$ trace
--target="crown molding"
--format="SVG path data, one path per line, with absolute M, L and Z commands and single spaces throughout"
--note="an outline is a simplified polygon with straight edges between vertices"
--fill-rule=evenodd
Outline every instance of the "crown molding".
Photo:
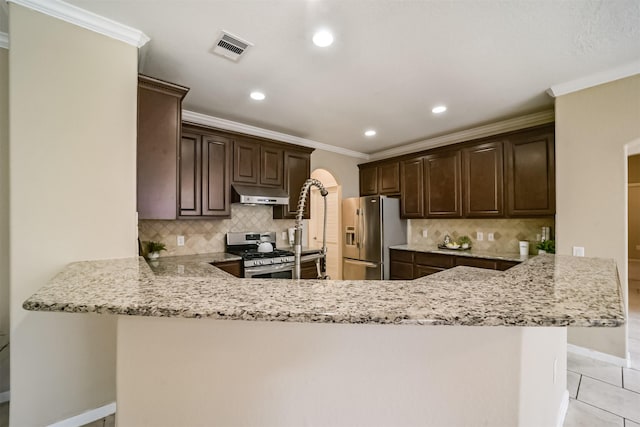
M 366 160 L 370 159 L 368 154 L 367 154 L 323 143 L 282 133 L 237 122 L 220 118 L 186 110 L 182 110 L 182 117 L 183 121 L 214 127 L 225 130 L 233 131 L 255 136 L 257 136 L 307 147 L 333 152 L 339 154 Z
M 98 33 L 140 48 L 151 39 L 141 31 L 96 14 L 78 7 L 59 0 L 7 0 L 7 2 L 16 4 L 42 13 L 64 21 Z
M 9 36 L 7 33 L 1 32 L 0 33 L 0 48 L 9 49 Z
M 592 87 L 635 75 L 640 73 L 640 61 L 636 61 L 631 63 L 615 68 L 587 76 L 571 81 L 552 86 L 546 91 L 550 96 L 555 97 L 561 96 Z
M 408 154 L 428 149 L 471 140 L 490 136 L 498 134 L 553 122 L 555 119 L 555 114 L 553 110 L 548 110 L 535 113 L 490 124 L 448 134 L 389 149 L 376 152 L 370 155 L 370 160 L 376 160 Z

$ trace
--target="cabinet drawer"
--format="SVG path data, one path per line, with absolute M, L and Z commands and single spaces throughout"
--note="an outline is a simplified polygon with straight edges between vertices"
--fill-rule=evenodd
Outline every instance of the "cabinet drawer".
M 408 251 L 390 249 L 390 260 L 402 261 L 406 262 L 413 263 L 414 256 L 414 252 Z
M 454 267 L 455 263 L 455 258 L 454 256 L 439 254 L 428 253 L 424 253 L 417 252 L 415 255 L 415 263 L 420 264 L 425 266 L 436 267 L 445 268 L 443 269 Z
M 415 275 L 414 277 L 415 279 L 429 275 L 440 272 L 446 270 L 443 268 L 431 267 L 420 265 L 416 265 L 415 271 Z
M 504 271 L 519 264 L 520 264 L 520 262 L 512 261 L 498 261 L 497 265 L 497 269 L 501 271 Z
M 399 261 L 391 260 L 390 265 L 390 280 L 412 280 L 414 277 L 413 268 L 413 264 L 410 262 L 403 262 Z
M 465 266 L 481 268 L 490 269 L 497 269 L 498 265 L 498 261 L 494 260 L 478 258 L 464 257 L 456 257 L 456 266 Z

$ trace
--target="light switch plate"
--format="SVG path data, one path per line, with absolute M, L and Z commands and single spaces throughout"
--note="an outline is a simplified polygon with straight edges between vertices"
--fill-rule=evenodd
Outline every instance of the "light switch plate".
M 423 238 L 427 238 L 428 236 L 428 228 L 427 230 L 426 228 L 422 230 L 422 236 Z
M 476 240 L 478 241 L 482 241 L 484 237 L 483 232 L 476 232 Z
M 585 255 L 585 252 L 584 247 L 580 247 L 574 246 L 573 249 L 573 256 L 582 257 L 586 256 Z
M 178 235 L 177 238 L 177 246 L 184 246 L 185 242 L 185 239 L 183 235 Z
M 488 233 L 487 236 L 488 241 L 494 241 L 494 233 Z

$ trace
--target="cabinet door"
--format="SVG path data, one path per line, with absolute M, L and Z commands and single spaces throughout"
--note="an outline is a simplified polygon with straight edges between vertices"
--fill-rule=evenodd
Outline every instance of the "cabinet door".
M 233 182 L 248 184 L 258 184 L 260 171 L 260 144 L 256 142 L 246 140 L 241 140 L 235 139 L 233 145 Z
M 359 174 L 360 184 L 360 196 L 377 195 L 378 193 L 378 184 L 377 167 L 364 167 L 360 168 Z
M 302 279 L 317 279 L 318 276 L 316 262 L 314 261 L 308 261 L 301 264 L 301 268 L 300 277 Z
M 137 210 L 139 219 L 176 219 L 178 202 L 177 174 L 181 121 L 182 99 L 189 89 L 145 76 L 139 76 L 138 89 L 137 148 Z
M 479 268 L 490 269 L 496 270 L 498 266 L 499 261 L 495 260 L 480 258 L 466 257 L 462 256 L 458 256 L 456 259 L 456 266 L 466 266 Z
M 242 277 L 242 264 L 240 260 L 236 261 L 227 261 L 217 262 L 212 265 L 236 277 Z
M 438 153 L 424 157 L 425 181 L 425 216 L 428 218 L 462 218 L 461 170 L 461 155 L 460 151 L 449 151 L 451 152 Z
M 201 141 L 202 139 L 200 135 L 189 133 L 184 133 L 181 138 L 180 147 L 179 170 L 179 212 L 180 216 L 199 216 L 202 214 L 201 203 L 201 186 L 202 182 L 201 177 Z
M 554 127 L 546 127 L 535 131 L 513 135 L 509 137 L 505 147 L 506 156 L 507 194 L 507 215 L 512 216 L 524 216 L 551 215 L 555 214 L 555 169 L 554 146 Z
M 377 167 L 378 173 L 378 190 L 379 194 L 387 195 L 388 194 L 396 194 L 400 193 L 400 167 L 399 162 L 394 162 L 387 164 L 382 164 Z
M 415 279 L 436 273 L 438 273 L 445 270 L 446 269 L 442 268 L 420 265 L 416 265 L 414 271 L 414 279 Z
M 462 151 L 463 173 L 463 191 L 464 197 L 463 204 L 465 217 L 500 217 L 504 215 L 503 200 L 503 141 L 496 141 L 467 148 Z
M 295 218 L 301 189 L 306 180 L 310 178 L 310 154 L 305 152 L 289 151 L 285 151 L 284 156 L 284 189 L 289 193 L 289 204 L 286 206 L 274 206 L 273 211 L 273 219 L 291 219 Z M 306 219 L 310 218 L 310 196 L 308 196 L 305 204 L 304 217 Z
M 230 199 L 230 174 L 229 170 L 231 149 L 232 141 L 221 136 L 211 135 L 203 135 L 202 141 L 202 216 L 229 217 L 231 204 Z
M 280 148 L 275 147 L 264 144 L 262 144 L 260 150 L 260 157 L 261 161 L 260 168 L 260 184 L 265 185 L 281 187 L 283 186 L 283 167 L 284 163 L 283 154 L 284 150 Z
M 424 189 L 423 162 L 422 158 L 417 158 L 400 162 L 401 194 L 401 218 L 422 218 L 424 215 Z

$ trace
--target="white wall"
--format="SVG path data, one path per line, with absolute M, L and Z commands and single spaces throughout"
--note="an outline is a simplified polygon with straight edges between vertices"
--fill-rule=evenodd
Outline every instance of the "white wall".
M 311 171 L 321 168 L 330 172 L 336 180 L 338 184 L 342 186 L 342 198 L 359 197 L 359 171 L 357 165 L 365 160 L 339 154 L 332 152 L 317 149 L 311 155 Z
M 8 148 L 9 142 L 8 119 L 8 50 L 0 48 L 0 335 L 4 335 L 4 339 L 0 339 L 0 347 L 8 340 L 9 330 L 9 230 L 9 171 Z M 5 349 L 0 356 L 0 393 L 9 390 L 9 380 L 8 349 Z
M 557 251 L 561 254 L 572 254 L 572 246 L 584 246 L 586 256 L 614 258 L 617 264 L 626 302 L 627 284 L 627 179 L 626 175 L 627 161 L 625 146 L 640 139 L 640 74 L 559 97 L 555 102 L 556 115 L 556 174 L 557 212 L 556 216 L 557 238 Z M 625 327 L 616 328 L 569 328 L 568 336 L 570 343 L 621 357 L 626 357 Z
M 21 308 L 23 301 L 42 286 L 67 263 L 78 260 L 127 257 L 136 255 L 135 207 L 137 48 L 10 3 L 11 48 L 9 54 L 10 155 L 11 357 L 11 426 L 37 426 L 46 425 L 113 401 L 115 397 L 115 364 L 116 318 L 100 316 L 27 312 Z

